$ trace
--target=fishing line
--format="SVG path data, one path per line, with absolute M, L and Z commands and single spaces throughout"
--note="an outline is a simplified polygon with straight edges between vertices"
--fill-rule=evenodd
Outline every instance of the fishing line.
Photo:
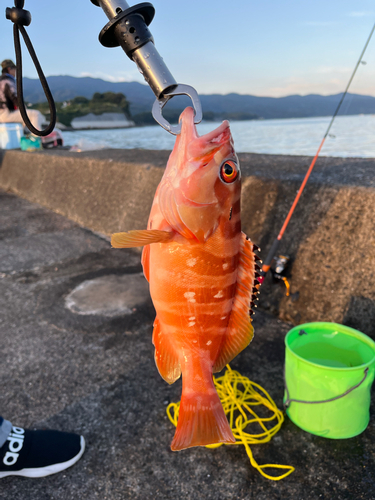
M 362 59 L 370 41 L 375 30 L 375 23 L 372 28 L 369 36 L 364 46 L 343 94 L 330 121 L 324 136 L 312 161 L 292 205 L 280 231 L 273 243 L 262 266 L 261 275 L 258 279 L 259 283 L 263 283 L 266 274 L 270 268 L 273 259 L 277 252 L 281 240 L 300 198 L 307 182 L 318 158 L 325 141 L 329 133 L 335 119 L 339 111 L 360 64 L 362 63 Z
M 276 481 L 283 479 L 296 470 L 293 466 L 274 464 L 259 465 L 254 458 L 249 445 L 267 443 L 279 431 L 284 420 L 284 415 L 278 408 L 268 393 L 260 386 L 226 365 L 227 369 L 222 377 L 213 377 L 215 386 L 227 417 L 235 439 L 235 443 L 224 443 L 228 446 L 237 445 L 244 445 L 251 464 L 265 478 Z M 169 420 L 177 427 L 180 402 L 169 404 L 166 410 Z M 266 473 L 264 469 L 283 469 L 287 471 L 277 477 Z M 252 406 L 261 406 L 266 408 L 267 415 L 261 417 L 253 410 Z M 256 425 L 261 430 L 257 433 L 246 432 L 246 427 Z M 222 446 L 223 442 L 207 446 L 207 448 L 215 448 Z

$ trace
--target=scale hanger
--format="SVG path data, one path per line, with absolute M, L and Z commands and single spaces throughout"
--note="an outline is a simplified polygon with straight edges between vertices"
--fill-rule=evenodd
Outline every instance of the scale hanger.
M 172 125 L 162 116 L 162 109 L 171 98 L 177 95 L 186 95 L 191 98 L 195 111 L 195 125 L 202 120 L 202 110 L 199 96 L 194 88 L 183 84 L 178 84 L 172 75 L 155 47 L 152 35 L 148 28 L 155 14 L 155 9 L 151 3 L 146 2 L 130 7 L 125 0 L 90 0 L 94 4 L 102 8 L 109 20 L 108 24 L 100 31 L 99 40 L 104 47 L 114 47 L 121 46 L 130 59 L 134 61 L 145 80 L 149 85 L 156 97 L 152 110 L 153 117 L 163 128 L 174 135 L 178 135 L 181 131 L 181 124 Z

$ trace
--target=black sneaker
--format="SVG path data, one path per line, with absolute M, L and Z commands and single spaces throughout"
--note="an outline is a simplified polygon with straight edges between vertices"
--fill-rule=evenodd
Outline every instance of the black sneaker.
M 85 447 L 85 442 L 83 436 L 52 430 L 25 430 L 19 427 L 12 427 L 12 432 L 8 437 L 6 442 L 0 450 L 0 478 L 14 475 L 28 477 L 42 477 L 59 472 L 71 466 L 77 462 L 83 454 Z

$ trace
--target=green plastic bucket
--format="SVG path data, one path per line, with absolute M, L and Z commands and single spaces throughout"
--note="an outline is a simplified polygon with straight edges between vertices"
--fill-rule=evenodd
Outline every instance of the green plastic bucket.
M 354 329 L 339 324 L 323 322 L 301 324 L 289 331 L 285 339 L 286 350 L 285 369 L 285 387 L 284 404 L 289 418 L 298 426 L 306 431 L 326 438 L 341 439 L 356 436 L 365 430 L 369 422 L 370 392 L 375 373 L 375 342 L 364 334 Z

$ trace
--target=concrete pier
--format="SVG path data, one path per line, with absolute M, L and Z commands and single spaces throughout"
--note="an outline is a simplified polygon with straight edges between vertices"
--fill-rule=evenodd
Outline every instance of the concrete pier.
M 346 324 L 375 337 L 375 159 L 320 157 L 282 241 L 279 251 L 291 257 L 288 279 L 291 285 L 291 295 L 286 297 L 286 290 L 282 282 L 273 283 L 270 272 L 262 288 L 260 307 L 283 320 L 296 324 L 314 321 L 332 321 Z M 168 159 L 169 151 L 125 150 L 102 150 L 82 153 L 63 151 L 48 151 L 29 153 L 17 151 L 0 152 L 0 187 L 61 214 L 91 230 L 107 236 L 114 232 L 145 228 L 154 194 Z M 261 248 L 264 258 L 281 227 L 311 161 L 310 157 L 249 154 L 239 154 L 243 176 L 242 207 L 243 230 Z

